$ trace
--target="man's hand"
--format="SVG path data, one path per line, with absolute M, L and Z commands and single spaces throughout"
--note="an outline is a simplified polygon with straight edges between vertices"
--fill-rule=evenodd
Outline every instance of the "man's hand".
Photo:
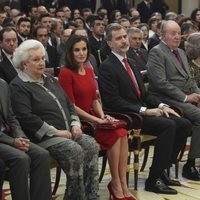
M 14 147 L 22 151 L 27 152 L 29 149 L 29 139 L 18 137 L 20 138 L 15 138 L 13 145 Z
M 162 116 L 163 115 L 163 111 L 161 109 L 157 108 L 152 108 L 154 109 L 146 109 L 145 114 L 145 115 L 150 116 Z
M 82 131 L 80 127 L 75 125 L 76 126 L 72 126 L 71 133 L 72 131 L 72 138 L 75 139 L 76 139 L 82 135 Z
M 69 139 L 73 138 L 72 137 L 72 133 L 66 130 L 59 130 L 54 134 L 57 136 Z
M 166 106 L 163 106 L 162 110 L 164 115 L 167 117 L 169 117 L 169 114 L 176 115 L 174 116 L 180 117 L 180 115 L 172 109 Z
M 193 103 L 197 104 L 200 103 L 200 95 L 196 93 L 191 93 L 193 94 L 188 95 L 186 101 L 186 102 Z

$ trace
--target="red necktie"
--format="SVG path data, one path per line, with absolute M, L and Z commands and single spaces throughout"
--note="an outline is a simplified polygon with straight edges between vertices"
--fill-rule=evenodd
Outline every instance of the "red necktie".
M 123 60 L 125 64 L 125 67 L 131 79 L 136 90 L 138 96 L 141 97 L 141 92 L 139 88 L 135 77 L 133 76 L 132 71 L 128 62 L 128 60 L 129 59 L 125 58 Z

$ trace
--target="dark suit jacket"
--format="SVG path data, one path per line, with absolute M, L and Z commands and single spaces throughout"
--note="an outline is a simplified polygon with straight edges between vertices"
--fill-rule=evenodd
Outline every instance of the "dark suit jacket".
M 133 50 L 135 49 L 129 48 L 128 52 L 127 53 L 127 57 L 128 57 L 134 60 L 136 65 L 139 69 L 140 71 L 148 69 L 146 68 L 146 64 L 148 59 L 148 52 L 144 49 L 141 48 L 140 51 L 142 58 L 136 54 L 137 53 Z
M 16 137 L 26 137 L 20 126 L 18 121 L 17 121 L 15 116 L 13 113 L 10 100 L 10 96 L 8 86 L 6 82 L 4 80 L 0 79 L 0 92 L 1 90 L 0 97 L 0 114 L 3 118 L 6 123 L 11 127 L 11 136 Z M 14 140 L 13 138 L 4 133 L 0 131 L 0 143 L 4 143 L 7 144 L 12 145 Z
M 132 70 L 137 80 L 138 85 L 142 94 L 141 98 L 138 96 L 132 81 L 127 72 L 122 64 L 115 55 L 111 53 L 109 57 L 100 65 L 98 78 L 99 82 L 100 91 L 103 104 L 103 106 L 107 109 L 118 112 L 134 112 L 139 113 L 141 106 L 150 107 L 157 107 L 161 103 L 158 99 L 154 99 L 153 96 L 149 96 L 145 91 L 145 89 L 140 72 L 136 66 L 135 68 L 134 62 L 129 58 L 129 63 Z
M 151 5 L 150 3 L 150 7 L 149 9 L 143 0 L 142 2 L 137 5 L 137 10 L 139 11 L 141 18 L 141 22 L 146 23 L 147 23 L 152 13 L 152 10 Z
M 89 60 L 91 64 L 93 69 L 96 76 L 98 76 L 98 69 L 97 62 L 95 58 L 91 53 L 89 56 Z
M 56 48 L 50 45 L 47 45 L 47 48 L 46 48 L 49 60 L 49 61 L 46 67 L 54 68 L 54 69 L 59 66 L 59 58 Z
M 149 38 L 149 51 L 155 46 L 159 44 L 160 42 L 160 36 L 156 33 L 154 33 L 152 37 Z
M 2 60 L 0 64 L 0 78 L 4 79 L 7 83 L 11 83 L 9 82 L 17 76 L 17 72 L 14 68 L 12 64 L 3 52 L 1 50 Z

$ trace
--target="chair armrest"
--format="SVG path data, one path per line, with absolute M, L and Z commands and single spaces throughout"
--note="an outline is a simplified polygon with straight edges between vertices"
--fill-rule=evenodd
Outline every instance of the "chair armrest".
M 81 119 L 82 129 L 82 130 L 84 133 L 93 137 L 95 137 L 95 131 L 96 131 L 95 127 L 91 122 L 84 120 Z
M 129 116 L 130 118 L 131 116 L 132 122 L 132 128 L 135 129 L 141 129 L 143 123 L 143 119 L 142 116 L 136 113 L 132 112 L 126 112 L 125 114 Z
M 105 111 L 104 113 L 109 115 L 115 118 L 120 120 L 124 120 L 127 124 L 126 129 L 128 130 L 132 129 L 132 120 L 130 116 L 126 115 L 127 114 L 113 112 Z

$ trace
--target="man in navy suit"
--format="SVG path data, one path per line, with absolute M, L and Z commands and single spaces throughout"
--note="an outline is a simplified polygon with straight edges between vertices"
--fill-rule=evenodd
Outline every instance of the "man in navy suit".
M 145 189 L 152 192 L 170 194 L 176 194 L 177 191 L 167 186 L 180 186 L 180 182 L 169 179 L 164 170 L 172 165 L 172 163 L 176 161 L 178 154 L 191 130 L 192 124 L 186 119 L 178 117 L 178 115 L 175 111 L 169 108 L 168 105 L 162 103 L 154 96 L 148 96 L 145 91 L 143 82 L 138 68 L 134 64 L 131 59 L 127 59 L 126 53 L 129 48 L 129 43 L 126 31 L 121 25 L 116 23 L 108 25 L 106 29 L 106 39 L 108 44 L 112 51 L 108 58 L 100 65 L 98 78 L 102 100 L 104 107 L 112 111 L 125 113 L 128 112 L 135 112 L 143 116 L 143 124 L 141 132 L 158 136 L 155 144 L 154 155 L 152 165 L 150 168 L 149 176 L 145 184 Z

